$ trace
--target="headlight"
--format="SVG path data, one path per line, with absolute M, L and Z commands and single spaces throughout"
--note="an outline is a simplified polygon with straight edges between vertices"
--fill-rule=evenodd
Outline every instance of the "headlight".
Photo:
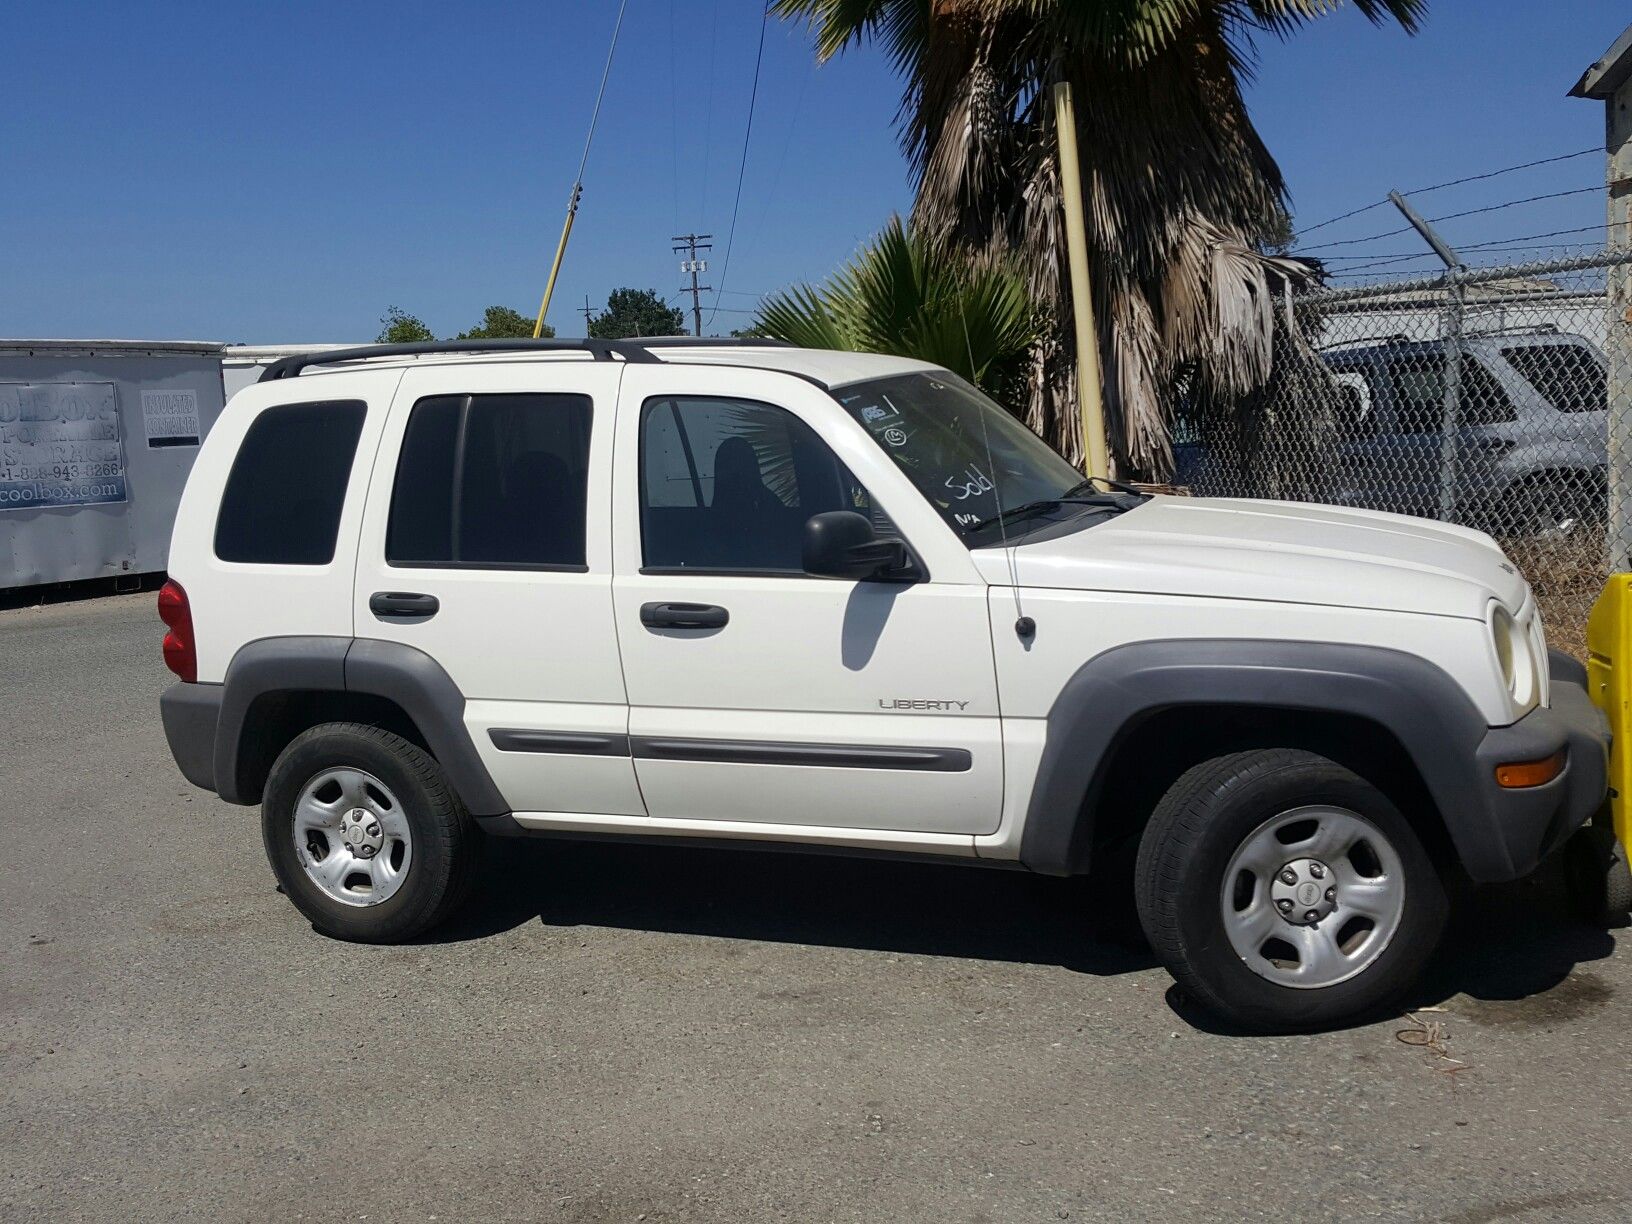
M 1540 663 L 1538 659 L 1534 635 L 1522 628 L 1508 611 L 1499 604 L 1493 604 L 1489 625 L 1495 654 L 1503 681 L 1519 710 L 1525 712 L 1537 705 L 1540 698 Z

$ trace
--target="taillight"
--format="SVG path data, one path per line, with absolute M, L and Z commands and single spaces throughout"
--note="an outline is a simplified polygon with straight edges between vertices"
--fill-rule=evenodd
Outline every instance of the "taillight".
M 168 629 L 163 641 L 163 655 L 166 666 L 183 681 L 191 683 L 197 680 L 197 654 L 189 602 L 184 588 L 176 581 L 165 581 L 158 594 L 157 607 L 159 616 Z

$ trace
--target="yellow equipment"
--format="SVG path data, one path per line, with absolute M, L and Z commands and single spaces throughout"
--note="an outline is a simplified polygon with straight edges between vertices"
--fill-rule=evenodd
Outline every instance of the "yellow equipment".
M 1594 886 L 1604 888 L 1607 911 L 1624 913 L 1632 899 L 1632 876 L 1628 870 L 1628 852 L 1632 847 L 1632 573 L 1616 573 L 1609 578 L 1589 614 L 1587 629 L 1589 696 L 1608 718 L 1613 736 L 1608 771 L 1609 799 L 1609 826 L 1613 831 L 1613 841 L 1604 828 L 1591 829 L 1603 851 L 1602 876 Z M 1602 816 L 1594 819 L 1595 827 L 1605 823 Z
M 1623 847 L 1632 847 L 1632 750 L 1632 670 L 1632 573 L 1618 573 L 1609 578 L 1590 612 L 1587 628 L 1589 695 L 1610 720 L 1613 737 L 1609 767 L 1609 780 L 1614 832 Z

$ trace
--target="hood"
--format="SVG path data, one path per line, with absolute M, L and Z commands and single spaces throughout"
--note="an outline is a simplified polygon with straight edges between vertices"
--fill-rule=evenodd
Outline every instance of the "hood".
M 1158 496 L 1114 519 L 1013 548 L 1013 568 L 1001 548 L 978 549 L 973 555 L 984 576 L 994 584 L 1288 602 L 1484 618 L 1492 596 L 1517 614 L 1529 588 L 1489 535 L 1466 528 L 1407 516 L 1303 503 Z

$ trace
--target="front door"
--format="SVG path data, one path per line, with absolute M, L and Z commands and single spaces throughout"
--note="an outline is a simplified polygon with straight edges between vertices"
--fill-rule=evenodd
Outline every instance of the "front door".
M 958 565 L 930 565 L 928 580 L 910 583 L 836 580 L 805 575 L 800 566 L 804 521 L 821 511 L 855 510 L 913 543 L 914 532 L 950 532 L 826 392 L 787 376 L 726 367 L 666 365 L 627 366 L 620 398 L 614 495 L 614 604 L 630 704 L 630 738 L 637 777 L 651 817 L 664 820 L 958 835 L 990 834 L 999 822 L 1002 785 L 1001 738 L 985 588 L 958 545 Z M 859 480 L 824 438 L 839 436 L 877 489 Z
M 363 525 L 354 598 L 356 635 L 415 646 L 443 667 L 465 698 L 464 720 L 476 748 L 512 810 L 645 816 L 627 750 L 627 708 L 612 613 L 609 473 L 619 365 L 568 359 L 545 362 L 427 365 L 404 374 L 381 441 Z

